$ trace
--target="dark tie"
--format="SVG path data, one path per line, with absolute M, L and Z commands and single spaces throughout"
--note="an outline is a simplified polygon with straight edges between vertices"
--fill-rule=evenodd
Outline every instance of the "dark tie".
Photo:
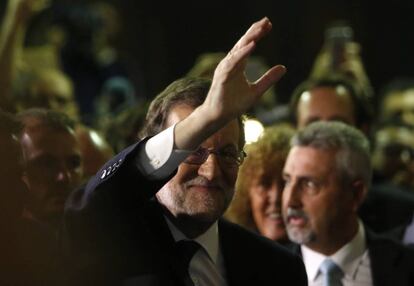
M 330 259 L 325 259 L 321 265 L 320 268 L 321 274 L 322 272 L 324 276 L 324 280 L 323 286 L 342 286 L 342 282 L 341 281 L 343 274 L 343 273 L 339 266 L 336 264 Z
M 184 284 L 190 286 L 194 285 L 194 284 L 189 274 L 189 265 L 191 260 L 195 254 L 201 247 L 197 242 L 190 240 L 181 240 L 176 243 L 176 248 L 175 248 L 177 256 L 177 261 L 178 263 L 177 267 L 180 273 L 179 273 L 182 278 L 183 276 Z

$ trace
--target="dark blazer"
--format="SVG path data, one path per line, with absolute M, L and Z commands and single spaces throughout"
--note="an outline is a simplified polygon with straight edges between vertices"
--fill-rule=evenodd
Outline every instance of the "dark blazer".
M 67 259 L 67 268 L 71 270 L 68 280 L 77 285 L 183 285 L 182 280 L 175 269 L 176 261 L 173 251 L 174 241 L 163 217 L 161 207 L 154 197 L 155 193 L 164 185 L 166 181 L 152 181 L 140 174 L 133 161 L 140 144 L 136 144 L 123 151 L 105 165 L 95 178 L 91 179 L 87 185 L 73 194 L 66 205 L 63 250 Z M 301 259 L 266 238 L 260 237 L 236 225 L 220 219 L 219 224 L 219 238 L 223 255 L 228 285 L 307 285 L 305 269 Z
M 414 211 L 414 193 L 408 190 L 403 190 L 391 184 L 376 184 L 378 185 L 373 185 L 369 191 L 367 196 L 359 210 L 359 216 L 367 227 L 377 233 L 387 232 L 399 226 L 409 224 L 412 219 Z
M 407 248 L 397 242 L 369 231 L 366 231 L 367 237 L 367 243 L 371 266 L 373 282 L 373 286 L 410 286 L 414 285 L 414 249 Z M 291 247 L 291 250 L 296 254 L 301 255 L 300 246 L 296 244 Z

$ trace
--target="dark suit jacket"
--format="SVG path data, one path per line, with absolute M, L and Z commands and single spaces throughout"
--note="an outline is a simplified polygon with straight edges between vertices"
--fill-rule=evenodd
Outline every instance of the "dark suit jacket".
M 183 285 L 175 268 L 175 259 L 173 251 L 174 241 L 163 217 L 161 207 L 153 196 L 167 181 L 151 181 L 140 174 L 135 166 L 134 160 L 139 144 L 128 148 L 107 163 L 99 173 L 83 188 L 73 194 L 68 202 L 65 217 L 64 250 L 68 262 L 67 267 L 72 270 L 70 279 L 77 285 Z M 226 221 L 219 220 L 219 236 L 227 277 L 228 285 L 306 285 L 306 273 L 301 259 L 274 243 Z
M 407 248 L 400 244 L 392 240 L 382 236 L 380 236 L 369 231 L 366 231 L 367 237 L 367 243 L 370 259 L 373 282 L 373 286 L 410 286 L 414 285 L 414 249 Z M 300 245 L 295 244 L 291 248 L 295 254 L 301 255 Z
M 366 226 L 370 229 L 378 233 L 387 232 L 399 226 L 409 224 L 412 219 L 414 211 L 414 193 L 408 190 L 403 190 L 391 184 L 378 184 L 372 186 L 364 202 L 359 210 L 359 215 Z

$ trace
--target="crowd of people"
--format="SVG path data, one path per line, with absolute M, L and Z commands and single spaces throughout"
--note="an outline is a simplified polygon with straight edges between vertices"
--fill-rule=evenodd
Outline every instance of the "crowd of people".
M 258 42 L 272 30 L 272 23 L 266 17 L 254 23 L 227 53 L 203 54 L 188 74 L 170 84 L 148 103 L 136 97 L 132 84 L 116 59 L 116 52 L 109 44 L 110 31 L 101 30 L 112 8 L 104 4 L 88 4 L 83 8 L 91 10 L 91 18 L 78 23 L 73 11 L 48 28 L 43 46 L 34 50 L 24 46 L 23 41 L 31 18 L 47 8 L 47 0 L 9 0 L 0 33 L 0 155 L 3 160 L 0 170 L 3 186 L 1 190 L 0 285 L 63 285 L 325 285 L 414 285 L 414 79 L 401 78 L 388 84 L 376 96 L 366 73 L 355 42 L 344 42 L 339 59 L 328 44 L 323 47 L 308 78 L 298 85 L 284 109 L 277 103 L 274 87 L 287 71 L 283 65 L 267 66 L 261 58 L 251 56 Z M 265 126 L 261 135 L 253 143 L 246 143 L 245 118 L 254 118 Z M 82 30 L 87 23 L 92 30 Z

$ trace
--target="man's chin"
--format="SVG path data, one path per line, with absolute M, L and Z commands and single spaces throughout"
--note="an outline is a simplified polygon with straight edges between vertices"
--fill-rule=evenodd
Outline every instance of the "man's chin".
M 286 229 L 288 234 L 289 240 L 298 244 L 304 244 L 308 243 L 312 241 L 314 236 L 311 230 L 301 228 L 297 227 L 287 226 L 287 228 Z
M 215 209 L 207 208 L 196 208 L 198 209 L 191 208 L 186 211 L 182 216 L 183 217 L 185 216 L 197 222 L 202 223 L 213 223 L 217 220 L 222 216 L 223 212 Z
M 225 196 L 221 193 L 215 192 L 199 192 L 195 193 L 189 194 L 188 195 L 185 201 L 186 209 L 189 213 L 193 213 L 195 215 L 205 216 L 209 216 L 219 214 L 219 216 L 224 213 L 225 210 L 228 206 Z

